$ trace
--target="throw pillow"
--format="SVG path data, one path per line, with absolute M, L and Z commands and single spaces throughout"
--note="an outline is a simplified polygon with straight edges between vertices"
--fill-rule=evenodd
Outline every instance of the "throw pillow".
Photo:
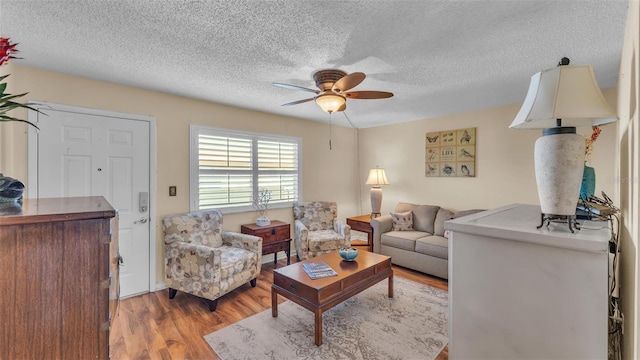
M 411 211 L 399 213 L 393 212 L 390 213 L 392 217 L 393 227 L 393 231 L 406 231 L 413 230 L 413 215 Z

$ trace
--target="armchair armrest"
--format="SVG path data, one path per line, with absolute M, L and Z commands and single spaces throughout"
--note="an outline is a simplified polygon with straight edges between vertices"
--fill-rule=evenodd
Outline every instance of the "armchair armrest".
M 391 215 L 382 215 L 382 216 L 375 218 L 370 221 L 370 224 L 373 230 L 373 246 L 375 251 L 379 251 L 381 244 L 381 234 L 391 231 L 393 224 Z
M 295 220 L 294 225 L 294 236 L 296 252 L 299 259 L 306 259 L 308 255 L 308 228 L 299 220 Z
M 335 219 L 334 222 L 334 231 L 341 235 L 344 239 L 344 246 L 346 247 L 350 246 L 350 232 L 351 228 L 350 225 L 348 225 L 344 223 L 339 220 Z
M 196 244 L 177 241 L 175 241 L 165 245 L 165 254 L 166 260 L 169 265 L 176 262 L 180 263 L 185 256 L 180 256 L 183 254 L 190 256 L 194 255 L 198 258 L 205 259 L 207 263 L 213 264 L 220 263 L 221 259 L 221 250 L 203 245 Z M 190 270 L 184 269 L 188 272 Z
M 245 249 L 245 250 L 257 253 L 260 257 L 262 254 L 262 238 L 256 236 L 234 232 L 226 231 L 222 231 L 222 236 L 223 244 L 234 247 Z

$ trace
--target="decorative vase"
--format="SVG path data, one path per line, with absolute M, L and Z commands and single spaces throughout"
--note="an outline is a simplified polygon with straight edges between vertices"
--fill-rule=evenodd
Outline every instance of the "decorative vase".
M 6 177 L 0 172 L 0 202 L 15 202 L 21 199 L 25 188 L 24 184 L 18 180 L 10 177 Z
M 270 225 L 270 221 L 265 215 L 261 215 L 261 216 L 257 218 L 256 223 L 256 225 L 261 226 L 265 226 Z
M 587 166 L 585 163 L 584 167 L 582 180 L 580 192 L 580 199 L 587 200 L 589 197 L 594 195 L 595 191 L 595 184 L 596 180 L 595 175 L 595 171 L 593 167 Z
M 357 257 L 359 253 L 357 248 L 351 247 L 344 247 L 339 249 L 339 255 L 346 261 L 354 261 L 356 257 Z

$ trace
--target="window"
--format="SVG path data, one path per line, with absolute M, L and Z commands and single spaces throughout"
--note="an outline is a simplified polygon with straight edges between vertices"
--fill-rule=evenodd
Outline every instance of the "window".
M 191 211 L 210 208 L 218 208 L 226 212 L 232 212 L 252 210 L 252 199 L 259 189 L 265 188 L 271 190 L 270 208 L 287 206 L 299 199 L 301 171 L 300 138 L 287 137 L 245 132 L 236 132 L 214 128 L 191 126 L 191 178 Z

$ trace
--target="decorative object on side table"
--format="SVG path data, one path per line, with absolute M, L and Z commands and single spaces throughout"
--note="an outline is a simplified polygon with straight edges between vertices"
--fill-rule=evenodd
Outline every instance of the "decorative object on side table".
M 585 138 L 585 161 L 581 186 L 580 193 L 580 199 L 585 201 L 595 194 L 595 183 L 596 182 L 595 171 L 593 167 L 586 165 L 590 163 L 591 153 L 592 153 L 594 144 L 601 132 L 601 127 L 597 125 L 592 127 L 592 134 L 588 137 Z
M 343 260 L 348 261 L 354 261 L 358 255 L 359 254 L 358 249 L 357 249 L 353 247 L 345 247 L 339 249 L 339 253 Z
M 385 170 L 380 168 L 376 166 L 374 169 L 370 169 L 368 177 L 365 184 L 368 185 L 373 185 L 370 192 L 371 198 L 372 213 L 371 214 L 372 217 L 380 216 L 381 212 L 382 191 L 380 185 L 390 185 L 385 173 Z
M 258 194 L 252 201 L 253 207 L 258 211 L 260 215 L 256 221 L 256 225 L 261 226 L 266 226 L 270 225 L 270 221 L 266 215 L 268 208 L 269 201 L 271 200 L 271 191 L 268 189 L 262 188 L 264 189 L 259 189 Z
M 581 180 L 584 170 L 584 139 L 576 133 L 576 126 L 593 126 L 609 123 L 617 120 L 617 115 L 610 107 L 597 85 L 592 67 L 587 65 L 569 66 L 569 58 L 563 58 L 556 68 L 544 70 L 532 76 L 528 92 L 523 104 L 509 128 L 518 129 L 544 129 L 542 136 L 536 141 L 534 155 L 535 174 L 541 208 L 541 226 L 552 221 L 566 222 L 572 232 L 577 225 L 576 218 L 576 206 L 580 193 Z

